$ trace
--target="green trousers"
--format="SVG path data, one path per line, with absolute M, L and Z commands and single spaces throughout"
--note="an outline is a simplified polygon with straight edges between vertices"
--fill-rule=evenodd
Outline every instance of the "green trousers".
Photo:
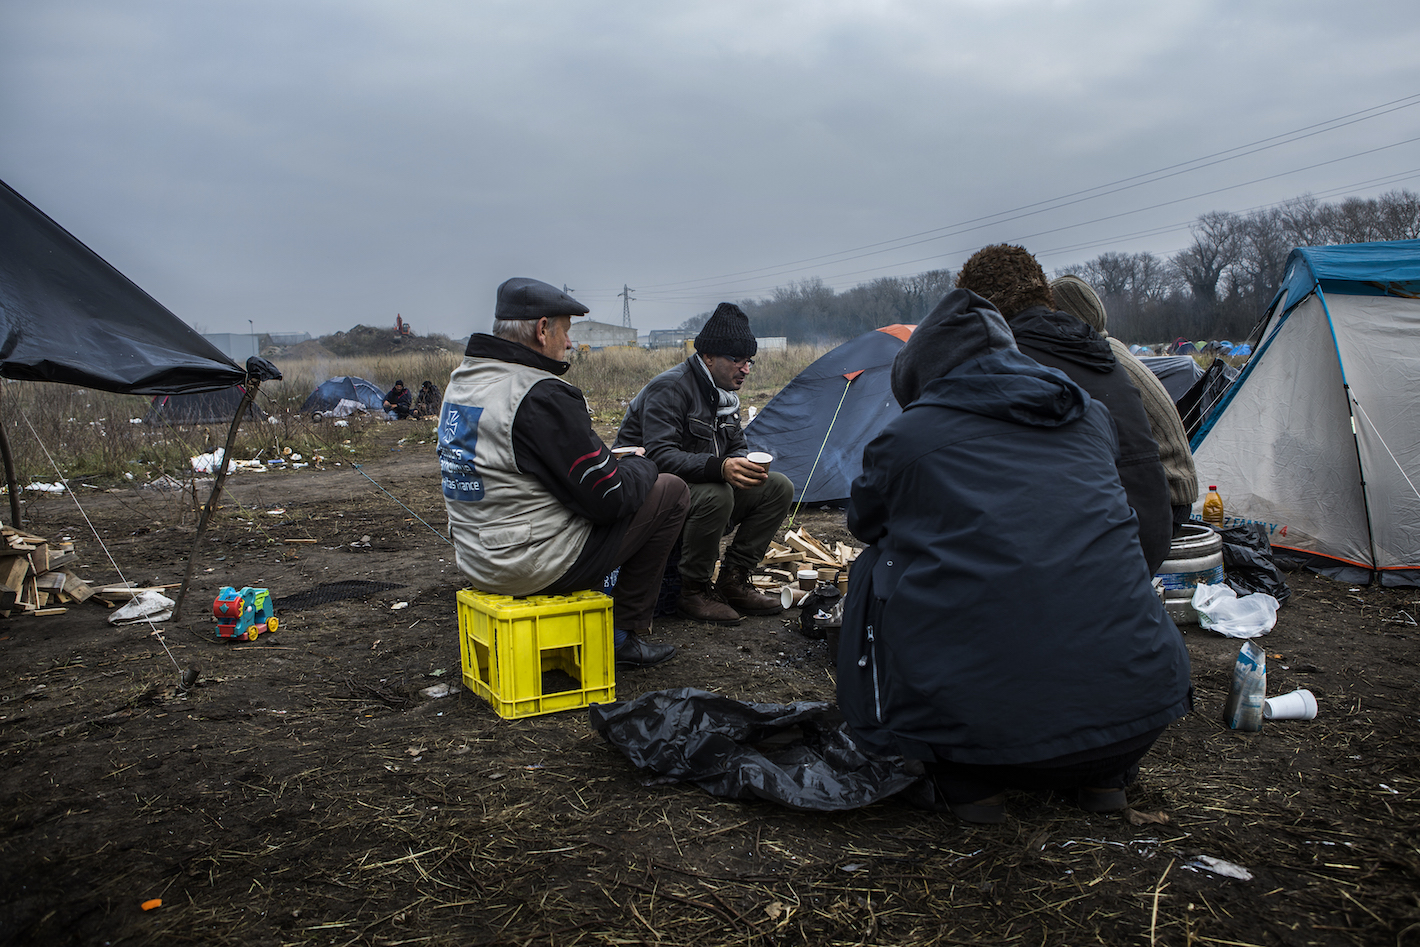
M 689 483 L 690 507 L 682 532 L 682 551 L 679 568 L 683 580 L 698 583 L 709 582 L 719 555 L 721 539 L 732 526 L 736 532 L 724 556 L 723 567 L 737 567 L 749 570 L 757 566 L 784 519 L 792 502 L 793 483 L 783 474 L 771 471 L 766 481 L 751 489 L 738 489 L 727 483 Z

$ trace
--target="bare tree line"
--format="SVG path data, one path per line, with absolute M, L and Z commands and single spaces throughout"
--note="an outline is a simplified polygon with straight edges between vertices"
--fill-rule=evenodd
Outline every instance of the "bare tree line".
M 1288 254 L 1295 247 L 1420 238 L 1420 194 L 1396 189 L 1373 199 L 1351 198 L 1328 204 L 1306 195 L 1274 207 L 1241 214 L 1224 211 L 1207 212 L 1192 225 L 1189 245 L 1167 259 L 1154 254 L 1106 252 L 1081 264 L 1058 269 L 1055 275 L 1075 273 L 1094 285 L 1107 307 L 1110 333 L 1127 342 L 1170 342 L 1177 338 L 1243 341 L 1255 326 L 1279 285 Z M 953 272 L 935 269 L 915 276 L 880 278 L 838 294 L 815 278 L 777 288 L 771 298 L 739 301 L 758 336 L 785 336 L 792 343 L 815 343 L 846 339 L 889 323 L 917 323 L 953 285 Z M 683 328 L 696 329 L 710 314 L 705 313 L 686 321 Z

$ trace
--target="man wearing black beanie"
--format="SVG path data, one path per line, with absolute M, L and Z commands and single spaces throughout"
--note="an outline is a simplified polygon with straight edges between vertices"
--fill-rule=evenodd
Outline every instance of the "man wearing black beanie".
M 781 610 L 779 599 L 757 591 L 749 581 L 749 573 L 758 565 L 792 502 L 793 486 L 787 477 L 747 459 L 748 447 L 740 422 L 738 392 L 752 367 L 758 345 L 744 312 L 732 303 L 720 303 L 695 340 L 696 355 L 651 380 L 631 402 L 614 446 L 641 447 L 660 470 L 680 476 L 690 487 L 690 509 L 683 528 L 680 567 L 682 590 L 676 609 L 687 618 L 721 624 L 738 623 L 744 614 L 774 614 Z M 736 532 L 722 560 L 717 581 L 711 582 L 722 538 L 731 527 Z

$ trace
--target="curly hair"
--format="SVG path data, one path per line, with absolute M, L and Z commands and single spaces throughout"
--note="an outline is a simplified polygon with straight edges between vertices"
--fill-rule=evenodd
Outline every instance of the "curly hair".
M 987 299 L 1008 319 L 1029 308 L 1042 305 L 1054 310 L 1055 306 L 1048 279 L 1038 261 L 1025 248 L 1007 244 L 999 244 L 986 247 L 976 252 L 963 266 L 956 278 L 956 287 L 970 290 Z

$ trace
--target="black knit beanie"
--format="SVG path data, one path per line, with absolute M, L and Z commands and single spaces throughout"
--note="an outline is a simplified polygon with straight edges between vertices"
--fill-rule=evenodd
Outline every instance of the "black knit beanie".
M 969 361 L 1000 350 L 1017 348 L 1011 331 L 1004 317 L 984 298 L 969 290 L 957 289 L 947 294 L 916 328 L 894 359 L 891 371 L 891 387 L 895 398 L 903 408 L 919 398 L 925 385 Z
M 695 339 L 695 348 L 701 355 L 717 355 L 737 359 L 753 358 L 757 351 L 757 342 L 749 326 L 748 317 L 737 305 L 721 302 Z

